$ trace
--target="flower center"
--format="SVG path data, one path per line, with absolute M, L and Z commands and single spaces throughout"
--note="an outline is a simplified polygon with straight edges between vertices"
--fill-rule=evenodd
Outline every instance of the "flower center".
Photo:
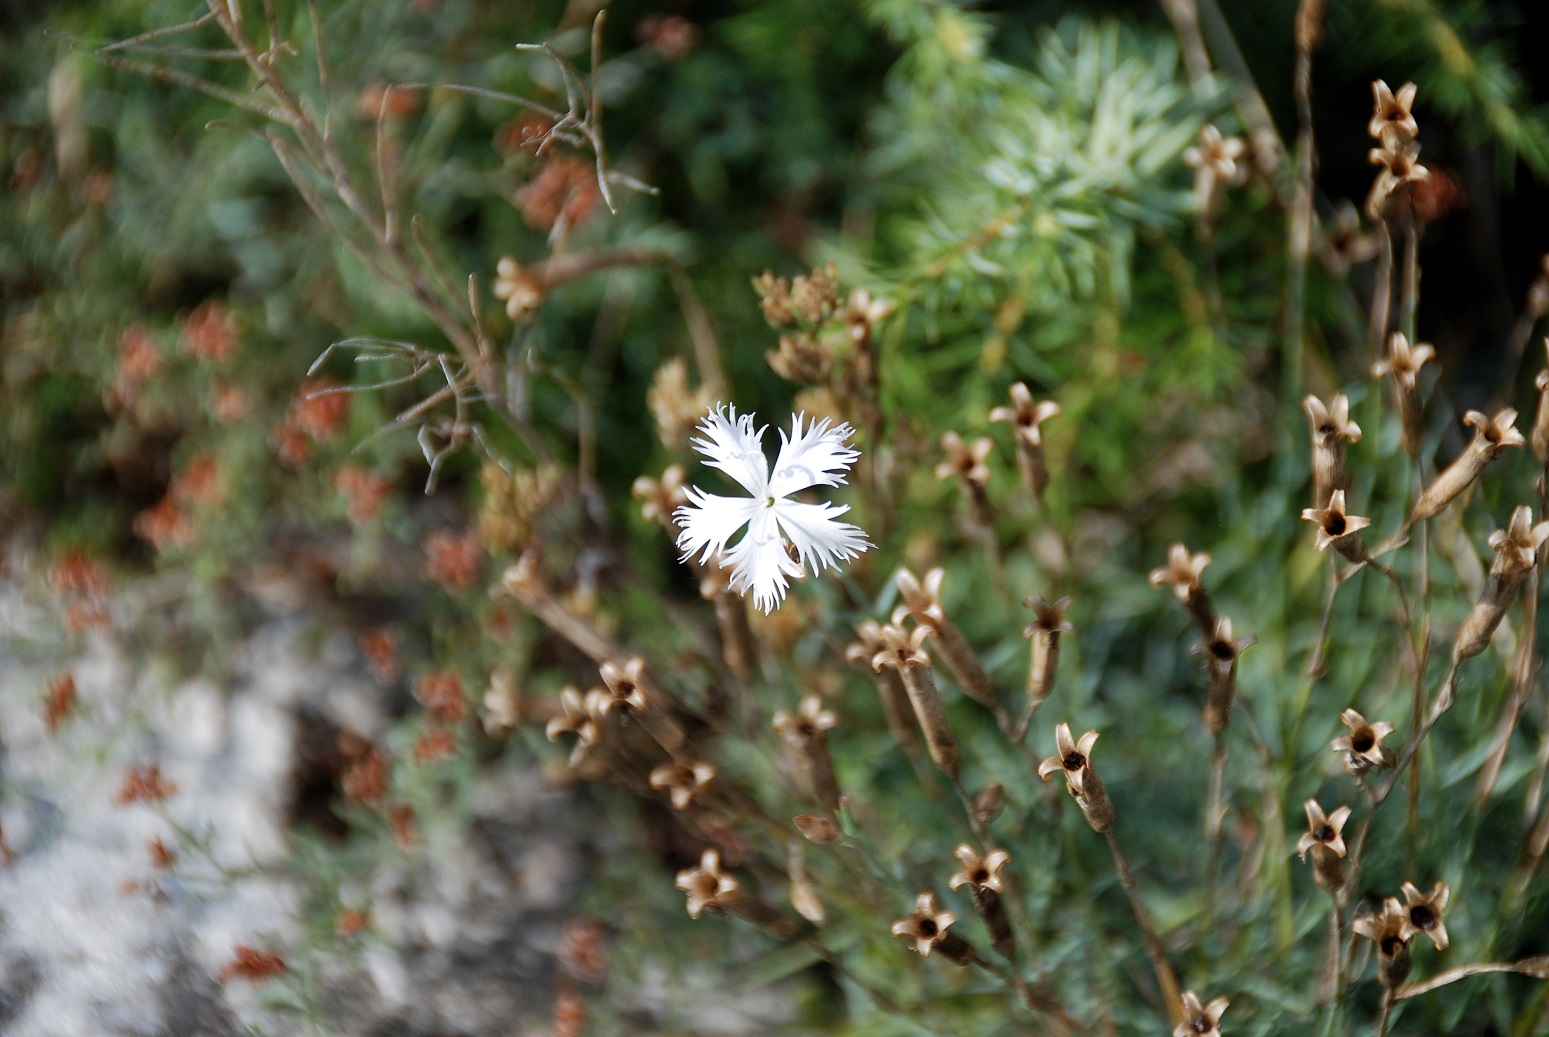
M 1425 904 L 1411 906 L 1409 913 L 1410 920 L 1416 927 L 1428 931 L 1435 927 L 1436 921 L 1435 913 Z
M 1210 647 L 1211 653 L 1218 659 L 1225 661 L 1231 660 L 1235 654 L 1233 645 L 1229 642 L 1224 640 L 1216 640 L 1211 642 Z
M 1391 958 L 1395 957 L 1404 949 L 1406 945 L 1404 941 L 1396 936 L 1388 936 L 1381 941 L 1380 948 L 1381 952 L 1384 957 Z
M 1340 536 L 1346 531 L 1347 525 L 1345 517 L 1336 513 L 1332 513 L 1328 515 L 1325 524 L 1325 531 L 1332 536 Z
M 932 919 L 926 918 L 919 921 L 919 931 L 922 936 L 931 937 L 937 935 L 938 929 L 936 922 Z
M 987 882 L 989 878 L 988 872 L 985 868 L 981 867 L 974 871 L 971 877 L 974 884 L 981 885 Z
M 1319 827 L 1313 831 L 1313 837 L 1320 842 L 1327 842 L 1333 839 L 1335 834 L 1333 828 L 1326 824 Z
M 1207 1017 L 1202 1015 L 1194 1019 L 1191 1024 L 1191 1028 L 1195 1033 L 1202 1034 L 1210 1033 L 1212 1025 Z
M 1362 731 L 1353 736 L 1352 741 L 1352 747 L 1355 751 L 1364 753 L 1370 750 L 1375 744 L 1375 739 L 1370 731 Z
M 1072 751 L 1063 758 L 1063 765 L 1065 769 L 1073 771 L 1078 770 L 1085 766 L 1087 761 L 1083 754 L 1078 751 Z

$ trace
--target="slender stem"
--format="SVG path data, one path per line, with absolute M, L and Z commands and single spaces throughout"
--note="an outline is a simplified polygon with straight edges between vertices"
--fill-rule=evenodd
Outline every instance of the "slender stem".
M 1495 973 L 1518 973 L 1543 978 L 1545 963 L 1541 957 L 1520 962 L 1476 963 L 1455 967 L 1438 974 L 1422 982 L 1401 987 L 1393 995 L 1393 1000 L 1404 1000 L 1421 995 L 1462 979 L 1477 975 Z
M 1430 563 L 1428 523 L 1421 521 L 1417 535 L 1417 570 L 1414 575 L 1417 586 L 1416 597 L 1420 600 L 1422 613 L 1419 648 L 1416 654 L 1415 677 L 1413 687 L 1411 732 L 1419 730 L 1423 719 L 1425 673 L 1428 665 L 1431 642 L 1430 591 L 1429 567 Z M 1422 780 L 1422 771 L 1418 755 L 1412 764 L 1407 811 L 1408 828 L 1411 833 L 1418 832 L 1418 804 Z M 1417 459 L 1415 465 L 1415 495 L 1423 492 L 1424 474 L 1422 463 Z
M 1282 378 L 1286 398 L 1292 398 L 1301 382 L 1302 372 L 1306 274 L 1312 234 L 1313 185 L 1316 163 L 1316 156 L 1311 99 L 1311 51 L 1302 45 L 1307 41 L 1298 39 L 1293 85 L 1298 121 L 1297 150 L 1293 202 L 1289 216 L 1287 287 L 1284 318 L 1284 367 Z
M 1329 920 L 1330 938 L 1323 980 L 1320 990 L 1319 999 L 1326 1003 L 1337 1001 L 1340 993 L 1342 973 L 1342 911 L 1337 891 L 1331 891 Z
M 1152 964 L 1171 1021 L 1175 1026 L 1182 1021 L 1181 993 L 1175 973 L 1167 960 L 1148 911 L 1140 897 L 1131 871 L 1111 829 L 1103 833 L 1114 861 L 1120 882 L 1129 900 L 1135 917 L 1143 932 L 1146 953 Z
M 1401 289 L 1400 328 L 1412 344 L 1416 337 L 1416 318 L 1418 302 L 1419 265 L 1418 258 L 1420 227 L 1418 219 L 1410 212 L 1404 230 L 1405 248 Z
M 1227 758 L 1227 744 L 1223 732 L 1216 734 L 1208 789 L 1205 822 L 1205 832 L 1208 851 L 1205 881 L 1205 923 L 1207 931 L 1212 926 L 1223 841 L 1223 828 L 1224 812 L 1223 798 L 1224 776 Z
M 1377 1037 L 1386 1037 L 1390 1013 L 1394 999 L 1392 990 L 1385 990 L 1382 999 L 1377 1030 Z
M 1379 225 L 1379 252 L 1368 324 L 1368 335 L 1373 354 L 1379 356 L 1384 353 L 1391 305 L 1393 266 L 1393 241 L 1389 225 L 1383 220 Z

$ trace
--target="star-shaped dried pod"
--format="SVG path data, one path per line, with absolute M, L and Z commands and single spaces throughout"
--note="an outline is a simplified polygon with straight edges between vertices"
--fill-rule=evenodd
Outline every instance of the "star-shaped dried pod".
M 1408 946 L 1411 925 L 1407 912 L 1395 897 L 1385 899 L 1381 914 L 1361 914 L 1352 923 L 1352 931 L 1375 942 L 1378 949 L 1378 966 L 1379 978 L 1385 988 L 1390 991 L 1401 985 L 1409 974 L 1412 964 Z
M 1369 554 L 1358 532 L 1370 525 L 1370 518 L 1349 514 L 1346 509 L 1344 490 L 1333 490 L 1327 508 L 1302 510 L 1302 519 L 1316 524 L 1315 547 L 1321 552 L 1332 546 L 1349 561 L 1357 563 L 1369 560 Z
M 1362 228 L 1359 212 L 1350 201 L 1342 199 L 1335 205 L 1333 216 L 1326 226 L 1322 241 L 1322 254 L 1325 264 L 1336 277 L 1343 278 L 1354 265 L 1367 262 L 1376 257 L 1380 247 L 1378 238 Z
M 915 912 L 910 915 L 893 923 L 890 930 L 893 936 L 913 940 L 914 949 L 923 957 L 928 957 L 935 948 L 949 939 L 948 929 L 957 919 L 951 911 L 938 910 L 933 893 L 921 892 L 917 897 Z
M 1149 575 L 1149 582 L 1154 588 L 1169 587 L 1181 603 L 1187 603 L 1192 595 L 1203 589 L 1201 575 L 1212 559 L 1208 553 L 1191 554 L 1185 545 L 1180 542 L 1170 546 L 1167 565 L 1152 570 Z
M 848 335 L 852 341 L 859 342 L 870 336 L 873 325 L 894 311 L 894 305 L 891 301 L 880 299 L 873 299 L 865 287 L 856 287 L 850 293 L 842 316 Z
M 1211 638 L 1197 643 L 1192 648 L 1192 653 L 1204 657 L 1205 666 L 1213 671 L 1234 666 L 1242 651 L 1258 642 L 1256 635 L 1246 635 L 1240 638 L 1234 638 L 1233 624 L 1229 617 L 1222 616 L 1217 621 L 1215 633 Z
M 605 717 L 615 708 L 626 708 L 638 713 L 647 709 L 649 701 L 644 689 L 644 660 L 637 656 L 631 658 L 622 666 L 610 660 L 601 664 L 599 671 L 607 689 L 607 694 L 602 703 L 602 712 Z
M 993 850 L 982 857 L 969 845 L 963 843 L 953 852 L 963 867 L 948 879 L 949 887 L 955 890 L 966 884 L 977 890 L 988 890 L 997 893 L 1003 892 L 1000 871 L 1010 859 L 1010 854 L 1003 850 Z
M 1412 82 L 1405 82 L 1396 93 L 1380 78 L 1372 83 L 1374 110 L 1368 126 L 1369 135 L 1379 140 L 1386 146 L 1394 146 L 1414 138 L 1418 133 L 1418 127 L 1411 111 L 1417 94 L 1417 86 Z
M 672 521 L 672 513 L 689 502 L 684 489 L 685 470 L 682 465 L 674 464 L 665 469 L 659 481 L 646 476 L 637 477 L 632 484 L 632 495 L 641 501 L 641 512 L 646 521 L 659 523 L 676 532 L 676 527 Z
M 1174 1037 L 1220 1037 L 1219 1020 L 1229 1005 L 1228 999 L 1224 997 L 1215 998 L 1207 1005 L 1202 1005 L 1198 996 L 1192 991 L 1185 991 L 1181 997 L 1182 1011 L 1182 1020 L 1175 1028 L 1173 1032 Z
M 1033 611 L 1033 621 L 1024 627 L 1023 634 L 1024 638 L 1034 638 L 1044 635 L 1055 635 L 1074 632 L 1074 627 L 1064 616 L 1074 599 L 1068 595 L 1051 602 L 1040 596 L 1034 596 L 1024 599 L 1023 606 Z
M 1056 773 L 1063 773 L 1069 788 L 1073 794 L 1079 795 L 1092 775 L 1090 753 L 1099 737 L 1099 732 L 1095 730 L 1086 731 L 1078 742 L 1073 737 L 1068 723 L 1061 723 L 1056 726 L 1056 739 L 1057 755 L 1046 758 L 1039 764 L 1038 773 L 1046 781 Z
M 667 791 L 673 809 L 684 811 L 715 780 L 716 772 L 714 766 L 706 761 L 697 761 L 690 763 L 667 763 L 654 768 L 649 775 L 650 787 L 658 791 Z
M 932 632 L 930 626 L 916 625 L 911 632 L 896 624 L 888 624 L 880 627 L 879 634 L 883 647 L 872 656 L 871 663 L 874 670 L 889 668 L 901 670 L 914 666 L 928 666 L 930 662 L 929 655 L 922 650 L 923 643 Z
M 722 872 L 718 851 L 712 848 L 704 850 L 700 863 L 697 867 L 678 872 L 675 879 L 676 887 L 687 894 L 687 910 L 691 917 L 696 919 L 707 909 L 722 910 L 739 889 L 739 884 L 735 878 Z
M 545 588 L 536 555 L 529 550 L 503 572 L 500 583 L 501 590 L 520 600 L 528 600 L 543 593 Z
M 990 473 L 985 461 L 993 447 L 993 441 L 986 437 L 977 438 L 970 447 L 956 431 L 949 431 L 940 438 L 941 447 L 948 457 L 935 467 L 936 479 L 942 480 L 958 477 L 971 484 L 983 487 L 988 481 Z
M 1369 151 L 1369 159 L 1372 164 L 1381 166 L 1366 202 L 1367 215 L 1374 220 L 1384 219 L 1395 196 L 1404 188 L 1428 180 L 1431 172 L 1417 160 L 1421 148 L 1417 141 L 1410 141 L 1395 147 L 1374 148 Z
M 1497 554 L 1491 569 L 1509 578 L 1515 578 L 1532 569 L 1536 562 L 1537 551 L 1549 537 L 1549 521 L 1534 525 L 1531 507 L 1519 504 L 1514 510 L 1508 527 L 1504 530 L 1497 530 L 1490 534 L 1488 544 Z
M 1447 931 L 1441 917 L 1450 897 L 1450 890 L 1446 883 L 1438 881 L 1429 895 L 1423 895 L 1412 883 L 1406 882 L 1401 886 L 1406 903 L 1406 940 L 1421 932 L 1429 937 L 1437 950 L 1445 950 L 1449 943 Z
M 876 654 L 885 648 L 881 635 L 881 625 L 874 620 L 867 619 L 855 625 L 857 640 L 846 646 L 845 653 L 846 660 L 854 664 L 869 666 Z
M 1359 425 L 1350 420 L 1350 401 L 1344 393 L 1335 395 L 1327 405 L 1316 396 L 1310 394 L 1303 400 L 1303 407 L 1308 416 L 1313 446 L 1329 446 L 1339 441 L 1357 444 L 1363 436 Z
M 1061 414 L 1061 405 L 1051 400 L 1036 402 L 1025 382 L 1016 382 L 1010 388 L 1011 406 L 997 406 L 988 413 L 989 420 L 993 422 L 1006 422 L 1011 424 L 1018 442 L 1037 448 L 1042 447 L 1041 424 Z
M 1389 336 L 1389 357 L 1372 364 L 1372 377 L 1380 378 L 1391 374 L 1399 384 L 1410 389 L 1416 388 L 1418 375 L 1422 367 L 1436 356 L 1434 347 L 1426 343 L 1421 343 L 1411 346 L 1406 336 L 1400 331 L 1395 331 Z
M 1303 803 L 1308 822 L 1308 829 L 1298 841 L 1297 850 L 1299 857 L 1304 860 L 1309 852 L 1319 846 L 1323 847 L 1342 859 L 1347 851 L 1341 832 L 1351 813 L 1351 807 L 1341 806 L 1327 815 L 1315 799 L 1310 799 Z
M 1201 130 L 1198 143 L 1186 149 L 1183 156 L 1185 164 L 1201 172 L 1206 172 L 1220 182 L 1231 183 L 1239 182 L 1246 174 L 1246 170 L 1238 165 L 1238 160 L 1244 154 L 1246 147 L 1242 139 L 1234 136 L 1224 136 L 1217 127 L 1207 123 Z
M 1242 651 L 1256 643 L 1256 636 L 1250 635 L 1235 639 L 1231 618 L 1223 616 L 1218 619 L 1214 635 L 1192 647 L 1193 654 L 1202 655 L 1209 675 L 1203 717 L 1207 730 L 1213 735 L 1218 735 L 1226 729 L 1236 689 L 1236 672 L 1238 657 Z
M 905 614 L 912 616 L 921 622 L 935 627 L 946 617 L 941 603 L 940 590 L 944 580 L 945 570 L 939 566 L 928 571 L 922 583 L 908 568 L 900 568 L 895 576 L 895 582 L 902 598 Z
M 602 729 L 599 722 L 602 715 L 600 709 L 605 693 L 594 688 L 584 695 L 573 686 L 566 686 L 560 693 L 560 713 L 550 719 L 545 728 L 546 738 L 552 742 L 564 734 L 574 735 L 577 740 L 570 757 L 571 766 L 578 764 L 600 740 Z
M 1393 732 L 1395 726 L 1385 721 L 1370 723 L 1354 708 L 1347 708 L 1341 713 L 1340 720 L 1349 729 L 1348 733 L 1335 738 L 1330 743 L 1332 751 L 1344 753 L 1344 765 L 1347 772 L 1354 776 L 1361 776 L 1373 768 L 1390 769 L 1396 764 L 1393 755 L 1382 743 L 1384 738 Z
M 794 748 L 802 748 L 826 736 L 826 732 L 837 726 L 838 720 L 833 712 L 825 708 L 822 698 L 816 694 L 808 694 L 802 698 L 797 710 L 794 714 L 786 710 L 777 710 L 772 719 L 772 727 Z

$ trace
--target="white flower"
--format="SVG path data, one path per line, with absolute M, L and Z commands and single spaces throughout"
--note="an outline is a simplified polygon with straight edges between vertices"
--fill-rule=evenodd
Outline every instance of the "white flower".
M 790 437 L 783 432 L 772 475 L 761 444 L 767 425 L 754 431 L 752 414 L 737 415 L 734 407 L 716 407 L 697 428 L 703 437 L 691 442 L 707 459 L 704 463 L 733 477 L 751 496 L 747 498 L 718 496 L 690 487 L 684 491 L 690 502 L 673 513 L 682 531 L 677 541 L 685 560 L 698 553 L 702 564 L 719 555 L 719 566 L 732 569 L 731 588 L 741 594 L 752 591 L 755 605 L 768 614 L 783 599 L 790 577 L 802 577 L 810 564 L 813 574 L 851 558 L 872 546 L 858 527 L 835 520 L 850 508 L 827 503 L 809 504 L 787 499 L 792 494 L 809 487 L 840 485 L 860 452 L 844 445 L 854 432 L 847 423 L 831 429 L 827 418 L 803 428 L 804 414 L 793 415 Z M 748 531 L 729 550 L 726 543 L 746 525 Z M 787 538 L 797 552 L 794 560 L 788 552 Z

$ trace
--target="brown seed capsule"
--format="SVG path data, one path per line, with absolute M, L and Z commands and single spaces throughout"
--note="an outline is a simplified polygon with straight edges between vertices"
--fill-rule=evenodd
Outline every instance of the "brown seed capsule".
M 1043 450 L 1041 424 L 1061 414 L 1061 407 L 1053 401 L 1035 402 L 1029 389 L 1023 382 L 1017 382 L 1009 389 L 1013 405 L 995 407 L 988 413 L 991 422 L 1009 422 L 1014 429 L 1019 467 L 1024 485 L 1041 504 L 1049 479 L 1049 472 Z
M 1445 950 L 1449 944 L 1449 937 L 1441 917 L 1450 899 L 1450 890 L 1446 883 L 1437 881 L 1430 895 L 1423 895 L 1412 883 L 1406 882 L 1401 886 L 1406 903 L 1406 940 L 1422 933 L 1430 939 L 1437 950 Z
M 928 957 L 934 950 L 961 966 L 970 965 L 976 958 L 971 946 L 961 938 L 949 932 L 948 928 L 957 920 L 952 912 L 938 910 L 932 892 L 921 892 L 917 898 L 915 912 L 893 923 L 890 932 L 896 937 L 902 937 L 912 940 L 914 949 L 923 957 Z
M 1304 832 L 1297 844 L 1298 856 L 1305 861 L 1311 853 L 1314 882 L 1321 890 L 1336 891 L 1343 888 L 1345 882 L 1342 861 L 1347 851 L 1342 835 L 1342 830 L 1351 813 L 1349 806 L 1342 806 L 1326 815 L 1315 799 L 1305 801 L 1304 808 L 1308 822 L 1308 830 Z
M 797 925 L 777 910 L 743 889 L 736 879 L 722 871 L 718 851 L 706 848 L 697 867 L 678 872 L 675 882 L 678 888 L 687 894 L 687 908 L 690 916 L 697 919 L 706 909 L 746 920 L 778 939 L 794 939 L 800 931 Z
M 1334 490 L 1327 506 L 1320 509 L 1303 509 L 1302 518 L 1316 524 L 1315 546 L 1321 552 L 1331 546 L 1350 562 L 1358 564 L 1370 561 L 1370 555 L 1364 541 L 1359 535 L 1360 531 L 1370 525 L 1370 518 L 1348 514 L 1345 505 L 1345 491 Z
M 1256 643 L 1255 635 L 1234 640 L 1231 620 L 1227 617 L 1220 617 L 1213 637 L 1194 646 L 1193 652 L 1203 656 L 1208 674 L 1206 701 L 1203 716 L 1207 730 L 1213 735 L 1218 735 L 1228 727 L 1230 711 L 1235 696 L 1237 661 L 1242 651 Z
M 827 742 L 827 731 L 838 725 L 836 715 L 823 707 L 822 699 L 816 694 L 804 695 L 796 714 L 781 709 L 773 715 L 772 725 L 788 746 L 806 778 L 815 800 L 831 813 L 837 811 L 839 804 L 839 790 Z
M 1342 712 L 1340 719 L 1349 729 L 1349 733 L 1333 739 L 1330 746 L 1333 750 L 1344 754 L 1344 767 L 1348 774 L 1359 777 L 1374 769 L 1392 769 L 1396 761 L 1391 751 L 1382 745 L 1382 740 L 1394 731 L 1394 725 L 1384 721 L 1372 724 L 1353 708 L 1348 708 Z
M 1337 394 L 1327 406 L 1314 395 L 1308 395 L 1302 403 L 1309 418 L 1313 456 L 1314 508 L 1326 508 L 1334 490 L 1348 489 L 1347 444 L 1359 442 L 1362 436 L 1360 426 L 1349 420 L 1349 399 L 1343 394 Z
M 1001 899 L 1003 888 L 999 872 L 1011 856 L 1004 850 L 994 850 L 981 858 L 970 846 L 963 844 L 953 851 L 963 867 L 949 879 L 949 888 L 956 889 L 965 884 L 969 885 L 974 906 L 984 923 L 994 949 L 1008 960 L 1015 960 L 1015 943 L 1006 909 Z
M 1488 542 L 1497 554 L 1478 599 L 1459 628 L 1452 654 L 1454 664 L 1478 654 L 1486 648 L 1517 593 L 1523 579 L 1536 563 L 1537 551 L 1549 535 L 1549 522 L 1533 525 L 1531 509 L 1524 505 L 1516 508 L 1507 529 L 1493 532 Z
M 1508 446 L 1522 446 L 1526 440 L 1514 426 L 1517 413 L 1513 408 L 1504 408 L 1492 418 L 1471 409 L 1464 414 L 1463 423 L 1476 429 L 1473 439 L 1460 455 L 1434 479 L 1416 502 L 1411 515 L 1411 522 L 1429 518 L 1439 513 L 1474 483 L 1486 466 Z
M 713 765 L 703 760 L 687 764 L 671 763 L 659 765 L 649 773 L 648 782 L 652 789 L 666 792 L 673 808 L 680 811 L 686 810 L 696 799 L 702 795 L 715 779 L 716 771 Z
M 1041 597 L 1024 599 L 1023 605 L 1034 611 L 1034 621 L 1024 628 L 1023 635 L 1030 640 L 1030 661 L 1026 687 L 1027 702 L 1023 723 L 1018 727 L 1025 728 L 1026 722 L 1053 690 L 1058 663 L 1060 635 L 1073 631 L 1072 625 L 1064 619 L 1064 613 L 1074 599 L 1066 595 L 1051 604 Z
M 1115 816 L 1113 805 L 1100 778 L 1091 764 L 1090 753 L 1099 736 L 1096 730 L 1087 731 L 1078 742 L 1073 739 L 1068 723 L 1061 723 L 1056 726 L 1056 744 L 1058 755 L 1044 759 L 1038 769 L 1039 776 L 1047 781 L 1054 773 L 1063 773 L 1069 791 L 1082 810 L 1090 826 L 1099 833 L 1108 831 L 1112 826 Z
M 915 627 L 912 633 L 906 633 L 900 626 L 890 625 L 880 629 L 885 648 L 873 657 L 872 666 L 879 671 L 888 668 L 896 670 L 900 676 L 933 760 L 942 771 L 956 782 L 960 774 L 960 757 L 929 663 L 929 658 L 920 647 L 932 629 L 922 625 Z
M 1418 133 L 1418 127 L 1411 111 L 1417 94 L 1417 86 L 1411 82 L 1403 84 L 1395 94 L 1384 80 L 1377 80 L 1372 83 L 1374 110 L 1368 126 L 1369 135 L 1387 145 L 1398 145 L 1413 139 Z
M 1389 357 L 1372 365 L 1372 376 L 1379 378 L 1392 374 L 1402 429 L 1402 440 L 1405 451 L 1412 458 L 1418 456 L 1423 436 L 1423 418 L 1418 386 L 1418 376 L 1422 366 L 1434 357 L 1435 351 L 1431 345 L 1423 343 L 1411 347 L 1406 336 L 1401 332 L 1393 332 L 1389 338 L 1390 350 Z
M 805 838 L 812 842 L 822 844 L 830 843 L 838 839 L 841 833 L 838 827 L 832 819 L 808 814 L 797 814 L 792 820 L 795 826 Z
M 1377 944 L 1378 958 L 1378 977 L 1384 988 L 1390 992 L 1402 985 L 1411 971 L 1412 962 L 1408 946 L 1410 936 L 1408 915 L 1397 899 L 1389 897 L 1385 901 L 1381 915 L 1364 914 L 1354 920 L 1352 928 L 1358 934 L 1373 940 Z
M 885 649 L 881 636 L 881 626 L 873 620 L 865 620 L 856 626 L 858 641 L 846 647 L 846 659 L 852 663 L 864 666 L 874 674 L 879 697 L 890 733 L 900 746 L 914 758 L 918 755 L 912 718 L 912 707 L 897 668 L 872 669 L 872 661 L 877 654 Z
M 998 782 L 990 782 L 983 787 L 974 802 L 975 819 L 982 825 L 987 826 L 994 820 L 1004 806 L 1006 800 L 1004 786 Z
M 922 584 L 909 569 L 901 568 L 894 579 L 904 601 L 892 615 L 893 625 L 900 625 L 905 615 L 911 616 L 921 625 L 930 627 L 934 633 L 937 653 L 965 693 L 975 701 L 993 711 L 999 708 L 992 682 L 959 630 L 945 612 L 939 593 L 944 579 L 944 569 L 937 567 L 928 572 Z
M 1170 547 L 1167 565 L 1151 571 L 1149 581 L 1153 587 L 1168 586 L 1187 609 L 1201 635 L 1208 638 L 1214 635 L 1216 620 L 1212 605 L 1201 581 L 1202 571 L 1212 562 L 1209 553 L 1191 554 L 1183 543 L 1175 543 Z
M 985 461 L 994 446 L 993 441 L 981 436 L 968 447 L 956 431 L 947 431 L 941 438 L 941 447 L 948 457 L 934 468 L 937 480 L 958 478 L 970 497 L 972 519 L 976 525 L 986 529 L 992 524 L 993 514 L 986 488 L 990 473 Z
M 1214 998 L 1208 1005 L 1202 1005 L 1197 995 L 1192 991 L 1187 991 L 1181 996 L 1182 1010 L 1182 1021 L 1175 1028 L 1173 1032 L 1174 1037 L 1220 1037 L 1219 1020 L 1229 1005 L 1228 999 L 1223 997 Z

